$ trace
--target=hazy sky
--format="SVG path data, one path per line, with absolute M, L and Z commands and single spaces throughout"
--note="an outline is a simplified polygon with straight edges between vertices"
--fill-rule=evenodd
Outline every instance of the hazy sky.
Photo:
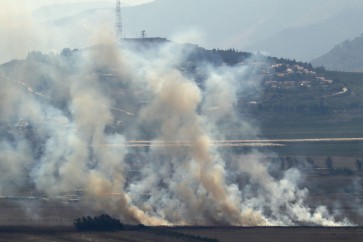
M 115 0 L 30 0 L 0 0 L 0 53 L 3 53 L 0 57 L 0 64 L 1 64 L 14 58 L 24 58 L 29 51 L 36 50 L 44 51 L 46 54 L 50 51 L 59 52 L 64 46 L 82 47 L 89 46 L 86 43 L 84 46 L 72 45 L 72 41 L 71 36 L 75 36 L 77 32 L 73 32 L 69 33 L 45 28 L 38 20 L 33 18 L 33 11 L 43 6 L 58 4 L 89 2 L 92 8 L 92 3 L 106 3 L 115 4 Z M 123 6 L 136 5 L 154 1 L 152 0 L 121 0 Z M 53 16 L 57 18 L 57 15 Z
M 220 48 L 224 49 L 233 48 L 246 51 L 260 51 L 274 56 L 291 58 L 308 61 L 325 53 L 344 40 L 354 38 L 363 33 L 363 25 L 357 23 L 363 22 L 363 0 L 358 0 L 246 0 L 121 0 L 123 6 L 154 2 L 147 6 L 128 8 L 123 12 L 123 23 L 124 37 L 136 37 L 145 29 L 148 37 L 165 37 L 174 41 L 195 43 L 206 48 Z M 0 64 L 13 58 L 24 58 L 30 50 L 38 50 L 47 53 L 61 51 L 63 47 L 82 48 L 95 44 L 99 39 L 114 33 L 114 27 L 115 15 L 112 9 L 115 5 L 115 0 L 0 0 Z M 56 4 L 77 3 L 87 2 L 91 4 L 77 4 L 33 11 L 43 6 Z M 90 12 L 85 10 L 99 7 L 99 11 Z
M 33 10 L 42 6 L 54 4 L 68 3 L 87 2 L 101 2 L 103 1 L 97 0 L 63 0 L 0 0 L 0 6 L 2 10 L 0 10 L 0 14 L 6 11 L 12 13 L 20 13 L 29 11 Z M 150 2 L 154 0 L 122 0 L 122 4 L 127 5 L 135 5 L 147 2 Z M 116 1 L 106 0 L 104 1 L 103 2 L 114 2 Z

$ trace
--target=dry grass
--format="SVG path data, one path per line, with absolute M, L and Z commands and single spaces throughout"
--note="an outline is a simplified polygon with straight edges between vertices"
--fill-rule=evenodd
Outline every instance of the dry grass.
M 221 242 L 263 242 L 267 241 L 272 242 L 288 242 L 292 241 L 296 242 L 311 241 L 309 242 L 326 241 L 333 242 L 338 241 L 355 242 L 359 242 L 363 241 L 363 228 L 332 228 L 310 227 L 271 227 L 249 228 L 227 227 L 223 228 L 215 227 L 207 228 L 163 228 L 167 232 L 177 232 L 178 234 L 191 235 L 195 237 L 192 241 L 207 241 L 206 238 L 216 239 Z M 75 231 L 69 227 L 0 227 L 0 242 L 5 241 L 17 241 L 21 242 L 34 241 L 40 242 L 51 241 L 57 242 L 60 241 L 69 241 L 86 242 L 91 241 L 96 242 L 100 241 L 105 242 L 119 241 L 132 242 L 140 242 L 153 241 L 168 242 L 191 241 L 184 238 L 178 238 L 168 235 L 159 235 L 145 231 L 144 232 L 136 231 L 125 231 L 110 233 L 82 233 Z M 197 236 L 204 237 L 199 240 Z
M 336 241 L 359 242 L 363 241 L 363 228 L 316 228 L 299 227 L 295 228 L 217 228 L 190 230 L 187 229 L 182 232 L 196 235 L 200 235 L 212 238 L 215 238 L 222 242 L 241 242 L 245 241 L 252 242 L 292 242 L 290 241 L 299 242 L 303 242 L 310 241 L 308 242 L 327 241 L 332 242 Z

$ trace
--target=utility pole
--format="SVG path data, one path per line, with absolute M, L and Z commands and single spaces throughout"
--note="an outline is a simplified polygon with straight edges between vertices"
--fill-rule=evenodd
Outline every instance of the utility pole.
M 121 2 L 120 0 L 116 0 L 116 23 L 115 28 L 116 26 L 116 32 L 117 40 L 120 41 L 121 41 L 122 37 L 122 26 L 123 28 L 122 24 L 121 9 Z

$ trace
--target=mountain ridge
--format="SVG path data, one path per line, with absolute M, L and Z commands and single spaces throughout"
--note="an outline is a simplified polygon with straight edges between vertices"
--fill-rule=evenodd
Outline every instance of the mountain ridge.
M 246 48 L 249 50 L 253 49 L 266 52 L 271 55 L 297 59 L 304 61 L 310 61 L 327 52 L 337 44 L 349 38 L 353 38 L 363 32 L 363 26 L 355 24 L 363 21 L 363 15 L 361 14 L 363 7 L 352 10 L 345 10 L 321 22 L 309 25 L 290 28 L 285 29 L 261 41 L 254 44 Z
M 333 70 L 343 71 L 350 72 L 363 72 L 363 34 L 359 35 L 361 36 L 355 38 L 351 40 L 347 40 L 337 45 L 327 53 L 313 60 L 312 63 L 315 66 L 323 66 L 328 69 Z
M 262 1 L 214 0 L 210 1 L 202 0 L 197 1 L 187 0 L 182 2 L 175 0 L 157 0 L 146 4 L 129 7 L 122 12 L 124 24 L 124 34 L 128 37 L 136 37 L 144 29 L 149 36 L 166 37 L 170 39 L 194 31 L 199 32 L 198 43 L 207 48 L 234 48 L 249 51 L 264 51 L 272 55 L 298 59 L 305 61 L 310 60 L 324 53 L 327 49 L 315 54 L 324 43 L 310 51 L 310 47 L 304 47 L 301 52 L 295 52 L 295 46 L 284 44 L 285 52 L 270 42 L 271 38 L 288 29 L 296 30 L 293 35 L 284 36 L 285 42 L 292 43 L 301 38 L 300 29 L 305 28 L 311 24 L 316 24 L 338 14 L 345 9 L 350 12 L 353 8 L 354 4 L 359 7 L 363 7 L 363 3 L 354 0 L 344 5 L 338 1 L 318 1 L 308 1 L 303 3 L 294 1 Z M 68 22 L 66 18 L 62 18 L 62 27 L 70 28 L 74 19 L 79 22 L 90 23 L 94 22 L 91 16 L 84 11 L 84 17 L 81 12 L 75 16 L 71 16 Z M 100 19 L 104 18 L 104 22 L 112 23 L 114 14 L 113 6 L 111 3 L 108 12 L 94 17 Z M 347 36 L 343 36 L 331 41 L 331 48 L 336 43 L 348 38 L 355 36 L 357 31 Z M 300 53 L 314 52 L 305 57 Z M 286 54 L 286 46 L 290 46 L 288 51 L 294 54 Z M 329 34 L 325 39 L 330 39 Z M 330 30 L 323 33 L 331 33 Z M 265 46 L 264 43 L 271 43 Z

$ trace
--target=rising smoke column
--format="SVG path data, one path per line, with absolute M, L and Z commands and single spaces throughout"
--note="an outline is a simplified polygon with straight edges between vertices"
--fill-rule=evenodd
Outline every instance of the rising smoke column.
M 245 162 L 240 161 L 240 175 L 250 177 L 249 184 L 238 184 L 228 181 L 229 172 L 226 168 L 226 160 L 227 156 L 211 145 L 213 140 L 226 138 L 225 127 L 234 127 L 239 128 L 241 133 L 246 132 L 250 135 L 254 133 L 250 124 L 239 117 L 236 111 L 237 87 L 244 87 L 239 83 L 247 72 L 246 67 L 238 67 L 232 68 L 226 67 L 218 68 L 204 67 L 209 71 L 205 89 L 199 88 L 194 81 L 182 75 L 176 68 L 177 64 L 173 61 L 169 54 L 173 52 L 173 57 L 178 56 L 173 47 L 167 46 L 161 52 L 161 58 L 154 57 L 153 62 L 145 64 L 146 70 L 141 78 L 152 94 L 150 102 L 142 108 L 140 114 L 142 122 L 153 124 L 148 126 L 155 131 L 155 146 L 152 145 L 146 156 L 151 160 L 142 172 L 142 179 L 138 180 L 130 186 L 130 192 L 134 197 L 134 201 L 157 216 L 161 216 L 175 224 L 195 224 L 272 225 L 293 225 L 296 221 L 328 225 L 336 224 L 334 220 L 326 211 L 325 207 L 320 207 L 314 211 L 304 205 L 308 190 L 298 188 L 300 176 L 298 170 L 288 170 L 282 180 L 277 180 L 270 175 L 262 161 L 254 156 L 241 157 Z M 171 141 L 188 141 L 191 145 L 185 148 L 160 148 L 157 144 L 161 141 L 167 144 Z M 257 191 L 249 191 L 252 187 Z
M 213 141 L 229 138 L 231 126 L 235 135 L 241 134 L 256 135 L 259 131 L 237 112 L 237 92 L 245 87 L 244 81 L 249 71 L 248 67 L 213 66 L 202 62 L 198 68 L 205 74 L 204 87 L 200 87 L 192 77 L 181 70 L 180 65 L 192 53 L 192 49 L 170 43 L 151 50 L 146 48 L 138 51 L 126 45 L 120 46 L 111 43 L 81 51 L 63 51 L 62 55 L 50 56 L 39 54 L 30 56 L 25 64 L 14 67 L 16 74 L 2 73 L 0 82 L 7 88 L 1 90 L 0 103 L 0 118 L 11 125 L 22 119 L 31 125 L 30 134 L 13 129 L 2 135 L 0 149 L 5 156 L 0 159 L 0 166 L 10 175 L 1 177 L 2 184 L 10 184 L 10 176 L 24 177 L 14 185 L 19 189 L 28 185 L 52 198 L 75 189 L 83 189 L 86 195 L 82 200 L 83 205 L 99 211 L 105 211 L 128 222 L 158 225 L 293 225 L 298 222 L 325 225 L 340 225 L 345 223 L 336 222 L 323 206 L 314 210 L 305 205 L 308 190 L 299 188 L 300 174 L 296 169 L 287 170 L 282 179 L 276 179 L 269 174 L 263 155 L 256 152 L 242 155 L 234 161 L 220 148 L 213 146 Z M 135 150 L 127 145 L 127 140 L 145 140 L 151 142 L 150 147 Z M 135 153 L 140 157 L 137 175 L 128 172 L 134 164 L 127 161 L 127 156 Z M 230 177 L 242 177 L 242 183 Z M 117 123 L 121 123 L 122 128 L 115 129 Z M 6 185 L 1 187 L 1 192 L 5 192 Z

